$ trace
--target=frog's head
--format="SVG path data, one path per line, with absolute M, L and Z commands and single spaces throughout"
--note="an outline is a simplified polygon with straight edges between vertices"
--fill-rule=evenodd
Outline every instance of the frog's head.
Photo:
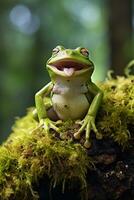
M 79 47 L 75 49 L 66 49 L 62 46 L 58 46 L 52 50 L 52 56 L 47 62 L 47 67 L 49 72 L 51 76 L 55 75 L 53 74 L 65 77 L 73 77 L 82 75 L 83 76 L 85 74 L 89 76 L 93 73 L 94 68 L 94 64 L 92 62 L 89 58 L 89 53 L 87 49 L 82 47 Z

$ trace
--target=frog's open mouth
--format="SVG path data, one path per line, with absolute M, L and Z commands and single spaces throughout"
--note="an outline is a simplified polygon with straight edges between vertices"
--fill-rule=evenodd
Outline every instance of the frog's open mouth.
M 71 60 L 59 60 L 55 62 L 54 62 L 48 65 L 50 65 L 50 66 L 55 68 L 60 71 L 64 72 L 67 76 L 71 76 L 73 75 L 75 71 L 79 71 L 84 69 L 88 69 L 90 66 L 91 65 L 87 65 L 83 63 L 77 62 L 79 61 Z

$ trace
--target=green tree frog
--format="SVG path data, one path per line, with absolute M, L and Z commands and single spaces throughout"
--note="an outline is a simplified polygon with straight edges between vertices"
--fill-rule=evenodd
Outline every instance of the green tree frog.
M 75 121 L 75 123 L 79 122 L 81 126 L 78 131 L 74 133 L 74 139 L 80 139 L 82 133 L 85 131 L 85 141 L 84 145 L 87 149 L 91 146 L 90 135 L 91 128 L 95 133 L 97 139 L 101 139 L 102 135 L 98 131 L 95 125 L 95 121 L 96 115 L 101 103 L 103 95 L 102 91 L 91 81 L 91 76 L 94 70 L 94 66 L 93 62 L 89 58 L 89 51 L 85 48 L 79 47 L 75 49 L 67 49 L 62 46 L 58 46 L 53 49 L 51 58 L 47 61 L 46 66 L 50 76 L 51 82 L 49 83 L 38 92 L 36 93 L 35 98 L 35 103 L 39 120 L 42 125 L 47 132 L 49 132 L 50 127 L 59 133 L 59 129 L 57 124 L 63 121 L 70 119 Z M 46 106 L 45 101 L 45 97 L 49 98 L 50 106 Z

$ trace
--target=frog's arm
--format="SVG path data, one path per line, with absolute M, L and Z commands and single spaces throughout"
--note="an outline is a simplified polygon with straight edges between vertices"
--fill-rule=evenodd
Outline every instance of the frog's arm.
M 91 83 L 87 83 L 89 84 L 87 85 L 89 93 L 93 94 L 94 98 L 93 99 L 89 109 L 87 115 L 93 116 L 95 119 L 98 110 L 102 101 L 103 95 L 103 93 L 94 83 L 90 82 Z
M 43 100 L 44 96 L 46 96 L 50 94 L 53 87 L 53 83 L 51 82 L 49 83 L 45 86 L 39 91 L 35 94 L 35 103 L 39 119 L 39 120 L 44 119 L 47 117 L 47 113 L 44 105 L 44 101 Z
M 95 133 L 96 133 L 96 137 L 101 140 L 102 136 L 98 131 L 95 125 L 95 121 L 96 115 L 101 103 L 103 97 L 103 93 L 102 92 L 94 83 L 90 82 L 87 85 L 88 91 L 90 95 L 91 93 L 94 97 L 91 103 L 88 111 L 86 116 L 85 117 L 82 121 L 82 125 L 81 127 L 74 135 L 75 138 L 78 139 L 80 138 L 81 134 L 85 129 L 86 133 L 86 140 L 84 144 L 85 147 L 88 148 L 91 146 L 90 137 L 90 132 L 92 128 Z

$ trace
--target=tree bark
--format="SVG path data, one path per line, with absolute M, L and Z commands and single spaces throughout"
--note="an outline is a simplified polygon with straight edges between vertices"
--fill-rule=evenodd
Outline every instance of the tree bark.
M 124 70 L 124 66 L 132 59 L 132 0 L 109 0 L 109 33 L 110 53 L 110 65 L 114 71 L 115 73 L 120 75 L 123 74 Z M 118 69 L 117 67 L 118 65 Z

